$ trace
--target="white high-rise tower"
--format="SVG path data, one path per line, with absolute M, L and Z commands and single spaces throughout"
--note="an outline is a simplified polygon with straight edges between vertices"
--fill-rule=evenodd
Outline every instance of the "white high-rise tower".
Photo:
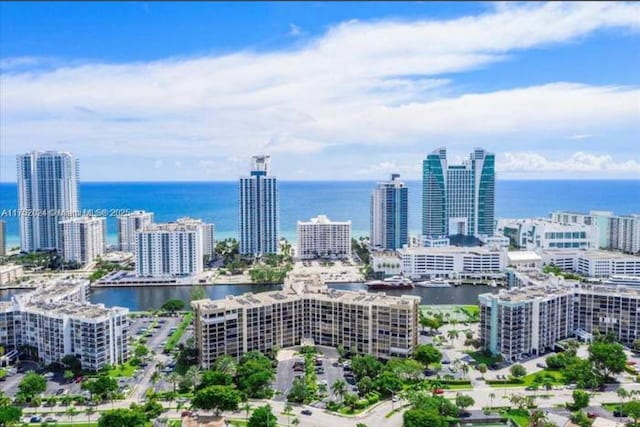
M 44 152 L 35 151 L 17 156 L 17 171 L 18 205 L 20 212 L 20 230 L 21 250 L 25 252 L 31 252 L 41 249 L 61 249 L 59 222 L 77 215 L 79 210 L 78 201 L 78 160 L 71 153 L 50 151 Z

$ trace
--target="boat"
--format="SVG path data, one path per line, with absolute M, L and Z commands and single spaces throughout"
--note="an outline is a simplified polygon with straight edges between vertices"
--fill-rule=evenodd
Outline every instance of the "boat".
M 417 282 L 414 286 L 429 288 L 447 288 L 451 286 L 449 282 L 443 280 L 438 278 L 432 280 Z
M 406 278 L 398 276 L 393 276 L 393 277 L 382 279 L 384 280 L 373 280 L 364 282 L 368 289 L 397 289 L 414 288 L 414 285 L 412 281 Z

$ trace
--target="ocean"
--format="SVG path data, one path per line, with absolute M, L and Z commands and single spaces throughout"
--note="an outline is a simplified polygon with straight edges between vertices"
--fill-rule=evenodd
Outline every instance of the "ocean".
M 237 237 L 238 211 L 238 182 L 126 182 L 110 183 L 84 182 L 79 185 L 80 209 L 85 210 L 143 209 L 154 213 L 156 222 L 172 221 L 181 216 L 190 216 L 214 223 L 216 227 L 216 238 Z M 609 210 L 619 214 L 640 213 L 640 180 L 498 180 L 496 184 L 496 217 L 525 217 L 548 216 L 551 211 L 560 209 L 574 211 Z M 375 186 L 375 181 L 313 182 L 299 182 L 283 181 L 279 183 L 280 197 L 280 217 L 281 235 L 291 241 L 295 241 L 297 220 L 306 220 L 319 214 L 324 214 L 335 220 L 352 220 L 352 236 L 369 235 L 369 195 Z M 8 210 L 17 208 L 16 183 L 0 183 L 0 220 L 6 221 L 7 247 L 19 246 L 18 217 L 6 215 Z M 419 234 L 421 229 L 421 199 L 422 193 L 420 181 L 406 181 L 409 191 L 409 225 L 411 234 Z M 115 217 L 109 217 L 107 224 L 108 241 L 111 245 L 117 243 L 117 227 Z

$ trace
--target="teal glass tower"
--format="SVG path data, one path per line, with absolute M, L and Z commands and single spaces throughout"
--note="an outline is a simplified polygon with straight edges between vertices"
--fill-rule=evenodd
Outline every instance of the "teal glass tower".
M 490 236 L 494 235 L 495 203 L 495 155 L 479 148 L 475 149 L 469 156 L 469 160 L 460 165 L 448 165 L 446 148 L 439 148 L 428 155 L 423 162 L 423 214 L 422 233 L 425 238 L 437 238 L 454 235 L 485 236 Z
M 393 250 L 400 249 L 408 243 L 408 189 L 404 183 L 399 180 L 400 174 L 391 174 L 391 180 L 379 183 L 373 192 L 371 198 L 371 229 L 370 236 L 371 246 L 376 249 L 383 250 Z

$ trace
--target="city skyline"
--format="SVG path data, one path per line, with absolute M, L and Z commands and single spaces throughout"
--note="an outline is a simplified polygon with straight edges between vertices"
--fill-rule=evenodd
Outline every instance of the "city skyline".
M 374 180 L 397 171 L 407 180 L 420 179 L 420 161 L 435 147 L 448 146 L 452 162 L 457 163 L 478 145 L 495 154 L 498 179 L 528 179 L 635 178 L 640 177 L 638 91 L 640 59 L 637 50 L 640 9 L 636 3 L 527 4 L 478 3 L 346 5 L 317 3 L 293 5 L 270 3 L 233 6 L 224 4 L 127 4 L 88 4 L 80 8 L 59 4 L 35 5 L 2 3 L 1 120 L 0 182 L 14 182 L 13 156 L 30 148 L 71 151 L 84 160 L 86 181 L 213 181 L 234 179 L 251 153 L 262 152 L 272 155 L 281 180 Z M 147 49 L 129 49 L 120 38 L 140 40 Z M 254 34 L 245 35 L 247 26 L 256 27 Z

